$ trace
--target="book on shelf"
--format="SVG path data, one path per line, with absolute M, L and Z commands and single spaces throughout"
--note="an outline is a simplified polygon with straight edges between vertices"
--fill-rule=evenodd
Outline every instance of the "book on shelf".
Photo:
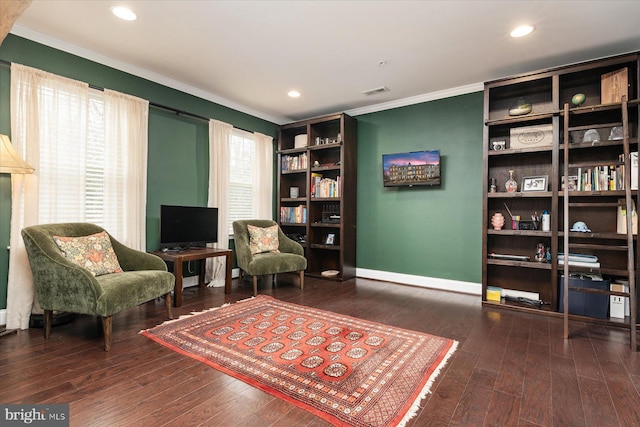
M 590 168 L 584 168 L 580 167 L 575 169 L 570 169 L 568 177 L 569 183 L 568 191 L 617 191 L 625 189 L 624 182 L 624 164 L 616 164 L 614 165 L 597 166 Z M 564 190 L 564 175 L 562 178 L 562 187 Z
M 638 188 L 638 152 L 631 152 L 630 154 L 631 176 L 631 189 L 633 190 L 637 190 Z

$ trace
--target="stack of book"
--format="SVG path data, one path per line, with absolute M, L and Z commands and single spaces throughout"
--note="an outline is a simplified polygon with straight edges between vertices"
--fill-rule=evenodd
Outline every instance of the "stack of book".
M 301 205 L 296 207 L 280 207 L 280 223 L 298 223 L 303 224 L 307 222 L 307 209 L 305 205 Z
M 310 193 L 311 197 L 318 198 L 333 198 L 340 197 L 341 192 L 340 175 L 335 179 L 327 178 L 323 178 L 322 174 L 316 173 L 312 173 Z
M 296 156 L 292 156 L 286 155 L 282 157 L 281 171 L 284 172 L 304 170 L 308 167 L 308 158 L 306 153 Z

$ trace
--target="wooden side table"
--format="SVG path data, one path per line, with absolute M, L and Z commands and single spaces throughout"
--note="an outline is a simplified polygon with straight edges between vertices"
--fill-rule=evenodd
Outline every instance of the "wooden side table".
M 183 262 L 197 260 L 204 260 L 207 258 L 222 256 L 226 256 L 225 294 L 231 293 L 232 278 L 232 255 L 233 251 L 229 249 L 205 248 L 194 248 L 177 251 L 153 251 L 152 253 L 167 262 L 173 262 L 173 272 L 175 277 L 174 300 L 174 306 L 179 308 L 182 304 L 182 284 Z M 206 262 L 201 262 L 199 274 L 199 287 L 204 288 Z

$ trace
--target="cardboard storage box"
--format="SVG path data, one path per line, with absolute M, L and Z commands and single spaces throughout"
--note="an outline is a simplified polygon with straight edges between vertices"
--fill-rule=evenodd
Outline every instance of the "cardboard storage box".
M 296 135 L 294 139 L 294 148 L 303 148 L 307 146 L 308 142 L 307 134 L 299 134 L 301 135 Z
M 626 206 L 618 205 L 617 222 L 617 233 L 622 234 L 626 234 L 627 230 Z M 638 230 L 638 216 L 637 212 L 635 208 L 635 203 L 632 202 L 632 213 L 631 211 L 632 219 L 632 233 L 637 236 Z M 618 202 L 620 205 L 625 203 L 624 199 L 619 199 Z
M 553 129 L 551 124 L 547 125 L 538 125 L 514 128 L 510 128 L 510 144 L 509 148 L 513 149 L 533 147 L 538 147 L 551 146 L 553 142 Z
M 605 295 L 595 294 L 577 291 L 569 291 L 569 313 L 572 314 L 600 318 L 607 318 L 610 302 L 609 295 Z M 581 277 L 569 277 L 569 287 L 575 287 L 596 289 L 608 291 L 610 287 L 610 280 L 594 280 L 584 275 Z M 564 275 L 560 275 L 558 280 L 559 308 L 559 312 L 564 312 Z
M 619 70 L 604 74 L 601 77 L 601 103 L 604 104 L 621 102 L 623 96 L 628 96 L 628 68 L 626 67 Z
M 610 295 L 610 318 L 620 318 L 624 319 L 625 317 L 630 315 L 629 297 Z M 627 281 L 622 281 L 619 283 L 611 283 L 610 288 L 611 291 L 622 292 L 629 292 L 628 283 Z

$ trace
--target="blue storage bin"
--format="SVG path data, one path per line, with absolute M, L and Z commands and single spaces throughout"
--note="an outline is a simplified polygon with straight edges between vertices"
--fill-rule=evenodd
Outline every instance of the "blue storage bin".
M 609 295 L 603 295 L 569 290 L 569 313 L 572 314 L 604 319 L 608 317 L 609 304 L 610 300 Z M 569 287 L 575 287 L 596 289 L 608 291 L 610 288 L 610 280 L 593 280 L 587 276 L 582 275 L 575 277 L 569 276 Z M 559 308 L 559 312 L 564 312 L 564 275 L 560 275 L 558 280 Z

